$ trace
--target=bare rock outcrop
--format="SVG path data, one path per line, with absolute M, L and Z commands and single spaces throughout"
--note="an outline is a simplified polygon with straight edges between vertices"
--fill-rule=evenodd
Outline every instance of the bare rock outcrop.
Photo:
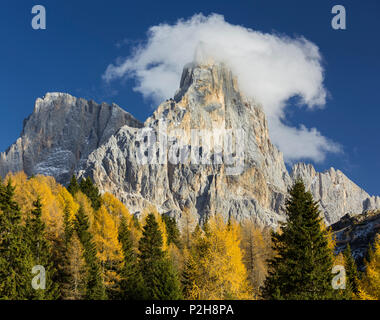
M 342 216 L 348 213 L 357 214 L 367 210 L 372 210 L 380 207 L 379 197 L 371 196 L 358 186 L 339 170 L 332 168 L 323 172 L 316 172 L 314 168 L 311 164 L 299 163 L 293 166 L 291 176 L 293 180 L 297 178 L 302 178 L 307 189 L 310 190 L 315 200 L 319 202 L 319 206 L 325 217 L 328 224 L 336 223 Z
M 90 155 L 80 174 L 84 176 L 90 175 L 103 191 L 112 192 L 122 199 L 132 212 L 137 212 L 147 203 L 155 205 L 160 212 L 180 216 L 184 208 L 188 207 L 200 218 L 212 214 L 221 214 L 226 218 L 233 217 L 239 220 L 246 218 L 257 220 L 260 224 L 275 225 L 283 219 L 280 208 L 291 180 L 285 166 L 282 154 L 270 141 L 266 119 L 262 109 L 259 105 L 243 96 L 238 89 L 237 81 L 224 65 L 199 65 L 191 64 L 185 67 L 180 86 L 175 97 L 161 104 L 150 118 L 145 121 L 144 127 L 158 137 L 160 122 L 165 121 L 169 149 L 163 155 L 159 147 L 162 142 L 157 141 L 145 150 L 153 155 L 153 160 L 142 166 L 136 157 L 143 143 L 137 130 L 126 126 L 122 128 L 104 144 Z M 214 140 L 213 129 L 226 133 L 229 129 L 234 139 L 232 143 L 232 165 L 227 164 L 223 146 L 218 151 L 215 142 L 210 148 L 210 141 L 201 143 L 202 154 L 209 153 L 212 162 L 195 164 L 189 158 L 194 149 L 194 144 L 190 142 L 195 131 L 203 133 L 205 138 L 211 136 Z M 176 163 L 170 159 L 173 144 L 177 146 L 178 156 L 189 154 L 187 160 Z M 168 161 L 159 162 L 161 156 L 167 157 Z M 244 154 L 236 151 L 241 146 Z M 214 160 L 220 156 L 221 162 Z M 238 174 L 234 174 L 234 170 L 239 170 Z
M 348 213 L 359 214 L 366 211 L 380 208 L 380 198 L 370 196 L 341 172 L 332 168 L 322 173 L 316 172 L 313 166 L 302 163 L 294 165 L 290 175 L 287 170 L 281 152 L 271 143 L 266 117 L 260 104 L 240 92 L 237 80 L 224 64 L 205 63 L 185 65 L 179 88 L 174 97 L 160 104 L 151 117 L 142 123 L 116 105 L 99 104 L 62 93 L 49 93 L 42 99 L 37 99 L 33 114 L 25 120 L 21 137 L 5 152 L 0 154 L 0 175 L 4 176 L 10 171 L 25 171 L 28 175 L 39 174 L 51 175 L 63 184 L 67 184 L 72 174 L 76 173 L 80 177 L 91 176 L 102 192 L 111 192 L 121 199 L 132 212 L 137 214 L 149 205 L 153 205 L 161 212 L 179 218 L 186 207 L 200 220 L 208 215 L 219 214 L 226 219 L 232 217 L 238 220 L 251 219 L 261 224 L 274 227 L 285 220 L 284 205 L 288 189 L 297 177 L 301 177 L 319 205 L 327 223 L 332 224 Z
M 76 98 L 66 93 L 47 93 L 43 99 L 38 98 L 35 103 L 34 111 L 24 122 L 23 130 L 19 139 L 4 152 L 0 154 L 0 175 L 4 177 L 9 172 L 23 171 L 30 175 L 41 174 L 54 176 L 60 183 L 66 183 L 77 169 L 81 161 L 85 161 L 90 153 L 106 141 L 122 126 L 126 124 L 140 128 L 142 124 L 131 115 L 116 105 L 98 104 L 93 101 L 87 101 L 81 98 Z

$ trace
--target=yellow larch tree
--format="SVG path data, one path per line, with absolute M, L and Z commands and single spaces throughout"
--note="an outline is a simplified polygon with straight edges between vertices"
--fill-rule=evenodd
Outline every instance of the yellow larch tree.
M 87 270 L 85 261 L 83 256 L 84 250 L 82 245 L 75 231 L 71 239 L 68 248 L 67 257 L 66 270 L 65 270 L 68 275 L 68 279 L 63 283 L 62 288 L 62 298 L 68 300 L 77 300 L 84 299 L 85 295 L 86 278 Z
M 76 214 L 79 209 L 79 204 L 75 201 L 73 197 L 67 190 L 67 189 L 61 186 L 61 187 L 58 193 L 57 197 L 61 207 L 66 209 L 68 214 L 68 218 L 70 222 L 73 222 Z
M 213 216 L 207 221 L 207 233 L 197 228 L 194 233 L 193 244 L 188 258 L 186 262 L 187 294 L 190 299 L 204 299 L 211 300 L 234 299 L 254 299 L 253 293 L 248 281 L 248 275 L 243 260 L 243 253 L 240 247 L 240 226 L 234 221 L 230 221 L 227 225 L 220 216 Z
M 247 270 L 249 280 L 254 289 L 257 294 L 260 288 L 263 284 L 267 274 L 267 260 L 271 258 L 273 254 L 272 251 L 270 237 L 266 236 L 265 232 L 268 232 L 261 228 L 252 221 L 250 220 L 246 220 L 242 222 L 241 231 L 241 247 L 244 253 L 243 260 Z
M 46 229 L 47 233 L 50 238 L 56 238 L 60 236 L 63 230 L 63 215 L 64 205 L 59 198 L 59 194 L 63 188 L 62 186 L 57 183 L 53 177 L 38 175 L 28 178 L 24 172 L 19 172 L 14 174 L 8 174 L 7 179 L 10 178 L 15 186 L 15 200 L 20 204 L 21 210 L 24 214 L 24 219 L 26 214 L 30 213 L 33 208 L 33 202 L 39 197 L 42 204 L 42 218 L 46 225 Z
M 109 193 L 105 193 L 102 197 L 102 202 L 103 204 L 106 208 L 108 212 L 113 218 L 116 225 L 118 227 L 120 223 L 122 217 L 125 217 L 129 224 L 131 217 L 131 215 L 129 211 L 123 203 L 113 195 Z
M 358 295 L 360 299 L 365 300 L 380 300 L 380 235 L 378 235 L 374 243 L 373 249 L 371 251 L 369 257 L 369 261 L 365 261 L 365 272 L 362 277 L 362 278 L 359 282 L 359 291 Z
M 189 249 L 191 245 L 192 231 L 193 233 L 196 224 L 196 220 L 192 213 L 191 212 L 189 207 L 185 207 L 182 212 L 181 214 L 180 221 L 180 225 L 182 232 L 181 231 L 182 237 L 182 241 L 186 248 Z
M 105 285 L 108 290 L 114 290 L 119 279 L 118 271 L 120 268 L 123 260 L 121 244 L 118 239 L 118 229 L 111 214 L 107 211 L 106 207 L 102 205 L 96 213 L 96 218 L 94 222 L 94 239 L 97 249 L 97 255 L 101 264 L 104 282 Z
M 75 202 L 83 209 L 86 216 L 88 217 L 90 225 L 90 231 L 93 232 L 94 230 L 95 217 L 96 213 L 95 214 L 93 207 L 92 209 L 91 201 L 87 198 L 88 197 L 81 192 L 79 191 L 75 194 L 74 198 Z

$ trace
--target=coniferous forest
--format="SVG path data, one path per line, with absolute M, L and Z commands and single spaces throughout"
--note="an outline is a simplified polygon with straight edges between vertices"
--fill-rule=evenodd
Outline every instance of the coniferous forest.
M 330 229 L 325 226 L 316 203 L 301 181 L 296 181 L 289 193 L 286 205 L 287 221 L 276 230 L 263 228 L 249 220 L 240 222 L 230 219 L 224 222 L 220 216 L 205 217 L 198 222 L 186 207 L 177 221 L 171 217 L 159 214 L 155 207 L 147 207 L 137 215 L 131 215 L 127 208 L 114 196 L 108 193 L 101 195 L 89 177 L 80 181 L 74 176 L 67 188 L 57 183 L 54 178 L 40 175 L 29 177 L 21 173 L 10 174 L 0 182 L 0 299 L 21 300 L 174 300 L 182 299 L 195 300 L 254 300 L 258 299 L 313 300 L 337 299 L 350 300 L 380 300 L 380 238 L 372 247 L 365 262 L 365 272 L 359 272 L 348 245 L 343 253 L 335 254 L 335 239 Z M 345 287 L 334 288 L 334 266 L 344 266 L 346 276 Z M 45 278 L 41 289 L 41 275 L 34 271 L 42 266 Z

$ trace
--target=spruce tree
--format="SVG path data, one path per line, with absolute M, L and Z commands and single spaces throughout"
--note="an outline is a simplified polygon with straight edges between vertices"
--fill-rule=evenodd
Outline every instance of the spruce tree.
M 149 214 L 146 219 L 146 223 L 143 229 L 143 235 L 139 242 L 139 264 L 144 284 L 145 298 L 155 300 L 173 300 L 181 298 L 181 292 L 179 279 L 173 266 L 162 249 L 163 241 L 159 226 L 155 218 L 154 214 Z
M 58 285 L 60 290 L 59 297 L 62 299 L 69 299 L 72 295 L 69 289 L 71 281 L 72 275 L 70 269 L 71 258 L 72 254 L 70 251 L 72 244 L 72 238 L 75 233 L 74 226 L 73 222 L 69 218 L 69 208 L 65 205 L 64 212 L 64 222 L 63 229 L 64 231 L 62 235 L 53 239 L 53 258 L 54 264 L 57 269 L 54 280 Z
M 66 206 L 64 209 L 64 241 L 66 245 L 70 242 L 72 235 L 73 237 L 74 229 L 74 225 L 70 218 L 69 208 Z
M 54 281 L 56 271 L 53 264 L 52 251 L 51 245 L 47 238 L 47 235 L 45 229 L 45 224 L 42 220 L 42 205 L 39 196 L 33 204 L 34 208 L 31 212 L 31 214 L 26 221 L 26 233 L 28 244 L 32 254 L 34 265 L 40 265 L 44 267 L 46 280 L 45 281 L 45 289 L 40 289 L 32 291 L 31 299 L 42 300 L 49 300 L 56 299 L 59 295 L 58 285 Z
M 74 196 L 80 189 L 77 179 L 75 175 L 73 175 L 67 188 L 68 191 Z
M 332 258 L 332 253 L 328 246 L 328 235 L 326 229 L 322 227 L 320 213 L 318 209 L 318 204 L 314 201 L 310 192 L 306 192 L 304 184 L 301 180 L 297 180 L 289 192 L 290 196 L 286 203 L 287 222 L 280 227 L 280 232 L 274 232 L 272 236 L 273 248 L 276 254 L 274 258 L 269 261 L 269 272 L 262 291 L 263 297 L 267 299 L 307 299 L 314 300 L 335 298 L 337 294 L 333 289 L 331 282 L 333 277 L 332 272 L 333 263 Z
M 89 230 L 90 226 L 88 218 L 85 213 L 82 207 L 80 207 L 76 216 L 75 228 L 79 238 L 84 250 L 84 259 L 86 263 L 87 268 L 86 291 L 86 300 L 101 300 L 106 299 L 105 289 L 103 284 L 100 266 L 96 253 L 97 253 L 95 244 L 93 240 L 93 237 Z
M 143 282 L 141 274 L 139 271 L 137 261 L 137 256 L 133 248 L 133 242 L 131 237 L 131 233 L 128 226 L 127 219 L 123 216 L 120 223 L 118 239 L 122 245 L 123 257 L 123 265 L 120 271 L 120 293 L 119 298 L 123 300 L 137 299 L 141 299 L 143 294 L 142 289 L 142 282 Z
M 162 218 L 165 223 L 168 236 L 167 239 L 167 245 L 170 245 L 171 243 L 175 244 L 178 248 L 181 248 L 180 233 L 175 218 L 171 217 L 167 215 L 163 215 Z
M 94 210 L 98 210 L 101 206 L 102 203 L 101 198 L 98 187 L 95 185 L 90 177 L 81 180 L 80 185 L 79 183 L 80 191 L 82 192 L 90 199 L 92 206 Z
M 350 292 L 355 295 L 358 293 L 359 280 L 357 266 L 355 260 L 352 255 L 350 246 L 348 243 L 347 246 L 343 253 L 345 263 L 346 277 L 346 290 Z
M 3 185 L 2 181 L 0 181 L 0 299 L 9 299 L 13 300 L 28 299 L 33 291 L 31 282 L 32 280 L 33 257 L 25 237 L 25 229 L 21 223 L 21 213 L 18 204 L 13 200 L 14 192 L 14 188 L 9 178 L 7 185 Z

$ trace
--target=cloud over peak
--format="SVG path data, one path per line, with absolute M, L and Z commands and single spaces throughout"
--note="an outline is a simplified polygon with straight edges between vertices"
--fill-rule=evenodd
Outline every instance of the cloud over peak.
M 182 18 L 172 25 L 160 24 L 149 29 L 145 43 L 135 47 L 132 54 L 116 65 L 112 64 L 108 66 L 103 76 L 104 80 L 109 81 L 126 77 L 134 78 L 137 84 L 135 90 L 157 103 L 172 96 L 178 88 L 183 67 L 188 63 L 194 61 L 201 62 L 211 58 L 216 62 L 224 62 L 238 78 L 239 85 L 243 93 L 261 103 L 267 116 L 272 140 L 284 154 L 285 160 L 291 162 L 301 159 L 310 159 L 318 162 L 323 161 L 327 152 L 340 152 L 339 146 L 325 137 L 315 128 L 308 129 L 302 125 L 298 128 L 285 125 L 285 110 L 287 101 L 292 97 L 298 96 L 301 104 L 310 109 L 324 106 L 326 99 L 326 91 L 323 85 L 324 76 L 319 49 L 316 45 L 302 37 L 292 38 L 282 35 L 262 33 L 245 27 L 231 24 L 225 21 L 223 15 L 213 14 L 206 16 L 198 14 L 186 20 Z

